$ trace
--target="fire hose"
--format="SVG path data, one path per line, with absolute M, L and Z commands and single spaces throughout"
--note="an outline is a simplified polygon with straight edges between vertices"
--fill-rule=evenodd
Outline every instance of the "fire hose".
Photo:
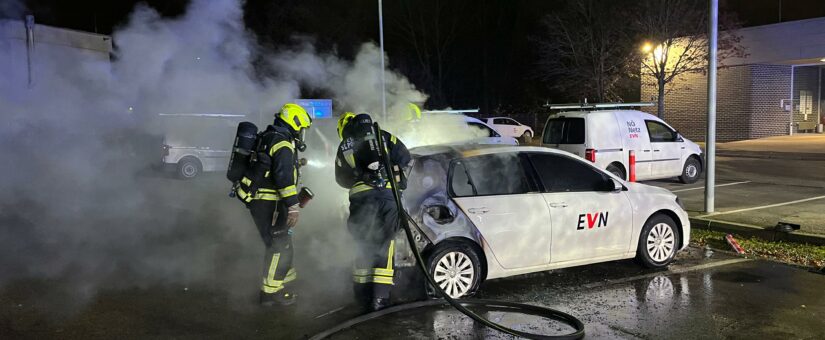
M 314 336 L 310 340 L 317 340 L 326 338 L 338 332 L 368 321 L 376 319 L 397 312 L 424 307 L 448 304 L 473 320 L 485 326 L 506 334 L 529 339 L 580 339 L 584 337 L 584 324 L 573 316 L 557 310 L 540 306 L 512 302 L 478 299 L 455 299 L 451 297 L 437 284 L 427 268 L 420 252 L 417 248 L 414 236 L 409 225 L 410 217 L 404 213 L 403 205 L 395 176 L 393 175 L 391 162 L 387 153 L 378 123 L 374 123 L 373 127 L 377 138 L 380 155 L 389 179 L 399 214 L 403 215 L 399 222 L 405 233 L 415 258 L 418 267 L 422 272 L 430 286 L 440 295 L 443 300 L 434 300 L 422 301 L 395 306 L 360 316 L 344 322 Z M 544 318 L 559 321 L 572 327 L 575 331 L 569 334 L 559 335 L 542 335 L 515 330 L 489 320 L 468 309 L 467 306 L 474 306 L 538 316 Z

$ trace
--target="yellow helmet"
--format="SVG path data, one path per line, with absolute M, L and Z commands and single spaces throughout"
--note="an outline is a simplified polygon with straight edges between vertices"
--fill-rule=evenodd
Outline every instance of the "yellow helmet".
M 300 131 L 302 129 L 309 128 L 312 122 L 311 118 L 304 108 L 299 105 L 292 103 L 286 103 L 279 112 L 275 115 L 296 131 Z
M 337 127 L 337 131 L 340 139 L 343 140 L 343 131 L 346 126 L 355 115 L 353 112 L 346 112 L 340 116 L 338 120 Z
M 420 120 L 422 115 L 421 110 L 416 104 L 410 103 L 408 105 L 408 113 L 407 120 L 412 121 Z

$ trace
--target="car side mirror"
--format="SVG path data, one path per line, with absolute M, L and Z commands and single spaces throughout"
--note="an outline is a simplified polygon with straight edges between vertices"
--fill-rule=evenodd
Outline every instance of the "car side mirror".
M 439 224 L 445 224 L 450 223 L 455 219 L 452 213 L 446 206 L 440 205 L 434 205 L 432 206 L 428 206 L 424 209 L 426 214 L 433 218 L 434 221 Z
M 625 187 L 620 182 L 613 178 L 608 177 L 604 183 L 602 192 L 603 191 L 608 192 L 614 192 L 614 193 L 623 191 Z

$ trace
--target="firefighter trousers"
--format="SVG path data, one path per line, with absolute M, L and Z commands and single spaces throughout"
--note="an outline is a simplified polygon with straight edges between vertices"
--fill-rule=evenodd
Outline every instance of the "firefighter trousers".
M 254 222 L 266 247 L 263 270 L 262 294 L 269 294 L 284 293 L 284 289 L 290 282 L 295 280 L 296 274 L 292 266 L 293 258 L 293 249 L 292 238 L 286 225 L 287 207 L 278 201 L 264 200 L 254 200 L 248 204 Z
M 350 198 L 350 215 L 347 222 L 348 228 L 356 243 L 357 248 L 353 273 L 354 291 L 357 300 L 364 302 L 379 298 L 388 299 L 392 288 L 394 272 L 393 260 L 394 254 L 394 239 L 398 226 L 398 211 L 394 200 L 390 191 L 386 189 L 374 189 Z

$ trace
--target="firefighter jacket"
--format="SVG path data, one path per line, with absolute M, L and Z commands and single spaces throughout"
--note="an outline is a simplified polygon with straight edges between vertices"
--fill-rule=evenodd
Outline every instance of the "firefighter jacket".
M 256 200 L 283 201 L 288 207 L 298 203 L 297 192 L 298 171 L 296 165 L 296 152 L 289 129 L 284 127 L 269 125 L 266 130 L 259 134 L 259 142 L 256 151 L 256 161 L 250 166 L 237 189 L 238 198 L 247 203 Z
M 364 142 L 355 137 L 347 137 L 339 145 L 336 157 L 335 166 L 335 171 L 336 181 L 341 187 L 349 189 L 349 197 L 365 192 L 376 189 L 375 185 L 370 183 L 363 175 L 366 172 L 362 169 L 358 169 L 359 165 L 363 163 L 358 160 L 359 155 L 355 152 L 358 142 Z M 401 171 L 408 167 L 411 161 L 411 156 L 408 150 L 401 140 L 388 132 L 382 130 L 381 134 L 384 139 L 384 144 L 387 149 L 387 153 L 393 166 L 398 166 Z M 399 184 L 402 190 L 405 186 L 404 179 L 402 176 L 402 183 Z M 391 188 L 391 184 L 388 182 L 383 185 L 386 188 Z

